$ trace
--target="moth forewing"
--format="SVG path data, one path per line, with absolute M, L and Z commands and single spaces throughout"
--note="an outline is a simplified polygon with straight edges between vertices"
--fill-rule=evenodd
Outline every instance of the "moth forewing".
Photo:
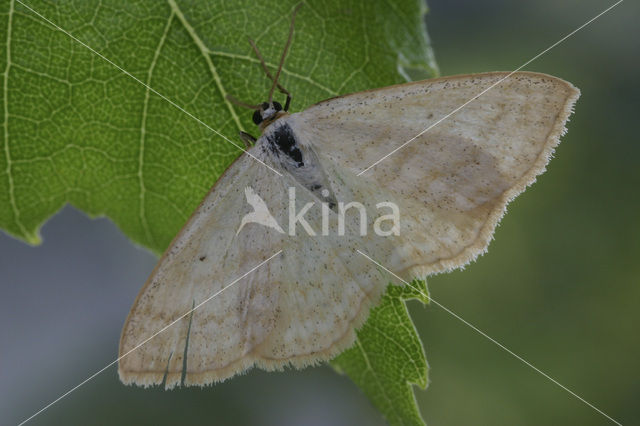
M 395 195 L 402 213 L 401 242 L 394 250 L 391 258 L 404 260 L 399 270 L 409 270 L 420 276 L 462 266 L 484 251 L 509 201 L 524 190 L 543 171 L 560 139 L 579 93 L 570 83 L 549 75 L 528 72 L 510 73 L 493 72 L 449 77 L 404 84 L 347 95 L 321 102 L 294 116 L 293 128 L 313 143 L 320 155 L 324 167 L 332 167 L 346 176 L 354 176 L 407 141 L 411 141 L 360 176 L 368 185 Z M 437 122 L 480 93 L 482 95 L 442 121 Z M 434 127 L 415 137 L 435 123 Z
M 287 223 L 288 188 L 295 186 L 299 192 L 298 207 L 315 199 L 292 175 L 283 179 L 261 167 L 254 167 L 249 156 L 239 159 L 218 182 L 168 249 L 142 290 L 124 326 L 121 342 L 119 372 L 122 382 L 146 385 L 164 383 L 169 388 L 181 383 L 202 385 L 224 380 L 256 364 L 265 370 L 277 370 L 289 365 L 299 368 L 332 358 L 352 344 L 355 337 L 355 329 L 366 320 L 370 307 L 376 303 L 390 278 L 351 249 L 362 243 L 358 237 L 331 235 L 318 239 L 302 234 L 287 236 L 273 228 L 250 223 L 237 233 L 242 218 L 248 210 L 245 187 L 251 187 L 270 205 L 275 221 L 280 224 Z M 188 315 L 183 315 L 278 250 L 283 250 L 282 254 L 235 283 Z M 305 218 L 313 228 L 321 229 L 323 212 L 319 208 L 309 212 Z M 181 320 L 159 334 L 154 334 L 182 316 Z M 252 149 L 258 157 L 261 151 L 258 145 Z M 273 161 L 266 155 L 264 161 Z

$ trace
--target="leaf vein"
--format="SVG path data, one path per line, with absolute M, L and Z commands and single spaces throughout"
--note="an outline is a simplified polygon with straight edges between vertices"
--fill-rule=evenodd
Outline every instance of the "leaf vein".
M 160 39 L 147 73 L 147 78 L 145 86 L 145 95 L 142 112 L 138 161 L 138 169 L 137 173 L 140 193 L 139 198 L 139 213 L 146 239 L 155 246 L 157 242 L 150 230 L 146 213 L 145 204 L 145 200 L 146 188 L 144 182 L 144 175 L 143 171 L 144 165 L 144 158 L 146 135 L 146 128 L 150 95 L 151 91 L 149 90 L 154 70 L 168 34 L 175 15 L 172 10 L 169 16 L 163 33 Z
M 343 80 L 342 84 L 339 86 L 338 91 L 340 93 L 351 79 L 363 71 L 370 61 L 370 57 L 369 50 L 370 41 L 367 32 L 367 25 L 365 19 L 365 6 L 366 5 L 362 4 L 362 10 L 363 8 L 362 17 L 362 23 L 363 29 L 362 33 L 364 38 L 364 50 L 365 58 L 362 64 L 358 67 L 353 70 L 347 78 Z
M 404 346 L 388 335 L 381 329 L 377 327 L 373 324 L 370 324 L 371 328 L 375 330 L 378 333 L 384 338 L 399 348 L 406 356 L 410 361 L 414 368 L 418 376 L 422 375 L 420 367 L 416 364 L 415 360 L 411 355 L 404 347 Z M 398 321 L 402 323 L 402 318 L 398 317 Z
M 310 4 L 306 4 L 306 8 L 312 12 L 318 19 L 321 24 L 321 31 L 322 37 L 320 40 L 320 46 L 315 57 L 314 63 L 311 68 L 308 74 L 312 76 L 319 63 L 321 55 L 320 52 L 324 50 L 325 42 L 327 34 L 326 25 L 326 21 Z M 332 96 L 337 96 L 337 92 L 336 94 L 332 94 Z
M 11 65 L 11 49 L 12 31 L 15 0 L 11 0 L 9 7 L 6 38 L 6 64 L 3 77 L 3 95 L 4 117 L 3 123 L 4 137 L 4 147 L 6 162 L 6 167 L 5 171 L 8 179 L 9 199 L 16 224 L 25 237 L 31 242 L 37 242 L 38 238 L 27 231 L 20 218 L 20 212 L 17 206 L 15 195 L 15 186 L 12 173 L 12 166 L 11 153 L 9 141 L 9 129 L 8 82 Z
M 218 89 L 221 94 L 222 101 L 227 107 L 239 131 L 243 131 L 244 129 L 236 112 L 234 106 L 226 99 L 227 93 L 223 85 L 215 65 L 212 60 L 207 47 L 197 34 L 180 9 L 175 1 L 176 0 L 168 0 L 172 10 L 178 18 L 200 51 L 204 58 L 212 75 Z
M 397 416 L 400 420 L 401 416 L 398 415 L 397 409 L 385 391 L 385 389 L 380 382 L 377 375 L 375 371 L 372 367 L 367 354 L 359 340 L 360 339 L 356 339 L 356 344 L 360 351 L 364 359 L 368 369 L 364 371 L 370 371 L 383 396 L 388 403 L 388 405 L 391 409 Z

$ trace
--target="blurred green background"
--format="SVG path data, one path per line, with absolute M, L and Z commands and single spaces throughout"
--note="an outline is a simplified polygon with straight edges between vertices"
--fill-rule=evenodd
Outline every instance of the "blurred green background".
M 512 203 L 486 255 L 462 271 L 433 277 L 429 281 L 431 296 L 620 422 L 635 425 L 640 417 L 640 340 L 638 336 L 640 291 L 640 145 L 637 128 L 640 100 L 640 39 L 638 2 L 626 1 L 524 69 L 558 75 L 583 90 L 568 130 L 548 170 L 533 187 Z M 135 295 L 156 259 L 131 245 L 108 220 L 92 221 L 68 207 L 43 228 L 44 245 L 34 249 L 0 234 L 0 325 L 0 424 L 15 424 L 115 359 L 120 328 Z M 182 389 L 169 392 L 125 387 L 118 382 L 115 367 L 111 368 L 35 419 L 32 424 L 189 424 L 340 425 L 385 424 L 380 415 L 350 381 L 325 367 L 269 375 L 259 370 L 207 389 Z M 424 307 L 411 302 L 411 312 L 424 344 L 431 368 L 429 390 L 415 393 L 428 425 L 612 424 L 606 418 L 434 305 Z M 541 0 L 536 2 L 431 0 L 427 24 L 442 75 L 514 69 L 612 4 L 608 2 Z

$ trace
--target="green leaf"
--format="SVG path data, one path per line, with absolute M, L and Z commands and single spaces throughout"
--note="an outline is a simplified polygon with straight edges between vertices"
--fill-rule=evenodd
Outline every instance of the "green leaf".
M 68 202 L 91 216 L 108 216 L 130 239 L 160 254 L 224 170 L 242 151 L 209 129 L 215 129 L 241 147 L 238 130 L 256 133 L 250 113 L 224 100 L 227 93 L 253 104 L 264 100 L 270 86 L 246 38 L 254 38 L 271 68 L 276 66 L 287 36 L 291 14 L 298 1 L 290 0 L 256 1 L 110 0 L 66 0 L 55 2 L 39 0 L 8 0 L 0 3 L 0 73 L 2 80 L 0 163 L 0 229 L 31 244 L 40 243 L 39 228 L 52 215 Z M 424 26 L 424 0 L 307 0 L 298 13 L 293 42 L 280 81 L 293 95 L 292 112 L 299 111 L 316 102 L 337 95 L 437 75 L 437 71 Z M 398 422 L 393 410 L 417 413 L 411 392 L 398 392 L 392 405 L 380 404 L 364 382 L 364 388 L 393 424 Z M 372 365 L 376 376 L 423 384 L 423 379 L 392 371 L 396 364 Z M 393 323 L 406 329 L 408 323 L 399 317 L 390 324 L 368 321 L 363 330 L 384 330 Z M 403 296 L 390 294 L 379 310 L 397 309 Z M 362 335 L 359 345 L 369 353 L 376 341 Z M 367 372 L 344 368 L 351 377 L 360 378 Z M 401 356 L 402 348 L 389 357 Z
M 39 228 L 46 219 L 68 202 L 92 216 L 107 215 L 134 241 L 160 254 L 222 172 L 241 151 L 59 30 L 15 0 L 0 5 L 0 71 L 3 75 L 2 138 L 0 153 L 0 227 L 12 235 L 34 244 L 40 242 Z M 270 86 L 246 38 L 253 37 L 272 67 L 277 64 L 286 36 L 295 1 L 189 1 L 71 1 L 51 2 L 24 0 L 25 4 L 239 145 L 238 130 L 255 131 L 248 112 L 226 102 L 226 93 L 255 104 L 263 100 Z M 417 68 L 425 75 L 435 75 L 435 67 L 423 27 L 421 1 L 336 1 L 307 1 L 299 12 L 293 44 L 282 75 L 282 84 L 294 94 L 293 111 L 332 96 L 401 82 L 400 71 L 414 76 Z
M 423 425 L 424 423 L 416 404 L 412 383 L 426 389 L 428 367 L 422 345 L 406 308 L 405 301 L 414 298 L 428 304 L 426 281 L 415 281 L 403 287 L 390 285 L 379 306 L 372 309 L 369 318 L 365 324 L 357 333 L 358 338 L 355 345 L 338 356 L 331 363 L 338 371 L 346 373 L 365 393 L 392 425 Z

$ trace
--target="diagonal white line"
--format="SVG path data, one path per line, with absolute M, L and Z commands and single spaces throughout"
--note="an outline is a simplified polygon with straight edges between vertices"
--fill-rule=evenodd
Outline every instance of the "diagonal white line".
M 25 424 L 79 388 L 158 335 L 163 332 L 224 291 L 281 253 L 282 249 L 194 307 L 134 347 L 63 394 L 23 421 L 19 425 Z M 24 3 L 20 0 L 16 1 L 49 24 L 89 50 L 182 112 L 239 149 L 280 176 L 283 175 L 265 163 L 198 118 L 130 73 L 45 17 Z M 579 31 L 612 9 L 624 0 L 620 0 L 520 66 L 492 85 L 428 127 L 359 173 L 361 175 L 429 130 L 505 80 Z M 614 423 L 620 425 L 617 421 L 515 353 L 431 297 L 429 300 L 516 358 Z M 404 283 L 415 289 L 427 297 L 422 291 L 416 288 L 361 251 L 356 250 L 362 255 Z
M 261 160 L 239 145 L 232 141 L 227 137 L 204 122 L 182 107 L 133 75 L 103 55 L 53 22 L 20 0 L 16 0 L 16 1 L 53 27 L 66 35 L 114 67 L 146 88 L 153 93 L 158 96 L 208 129 L 248 155 L 278 175 L 282 177 L 282 174 Z
M 381 162 L 419 137 L 469 104 L 520 70 L 572 36 L 579 31 L 618 5 L 624 1 L 620 0 L 615 3 L 582 25 L 563 37 L 559 40 L 524 63 L 493 84 L 458 107 L 423 130 L 419 133 L 396 148 L 366 168 L 356 175 L 360 176 Z
M 21 426 L 28 422 L 70 394 L 118 362 L 123 358 L 127 356 L 142 346 L 155 337 L 174 325 L 179 321 L 188 316 L 197 309 L 248 275 L 268 262 L 275 257 L 282 253 L 281 249 L 270 257 L 251 269 L 247 272 L 201 302 L 196 305 L 176 319 L 137 345 L 133 348 L 91 375 L 81 382 L 42 408 L 26 419 L 21 422 L 18 426 Z
M 623 425 L 578 395 L 526 360 L 512 351 L 496 340 L 472 324 L 467 321 L 445 306 L 441 304 L 429 296 L 419 289 L 415 287 L 360 250 L 356 249 L 360 254 L 408 286 L 417 291 L 428 300 L 436 305 L 496 345 L 552 382 L 596 411 L 612 422 L 620 426 Z

